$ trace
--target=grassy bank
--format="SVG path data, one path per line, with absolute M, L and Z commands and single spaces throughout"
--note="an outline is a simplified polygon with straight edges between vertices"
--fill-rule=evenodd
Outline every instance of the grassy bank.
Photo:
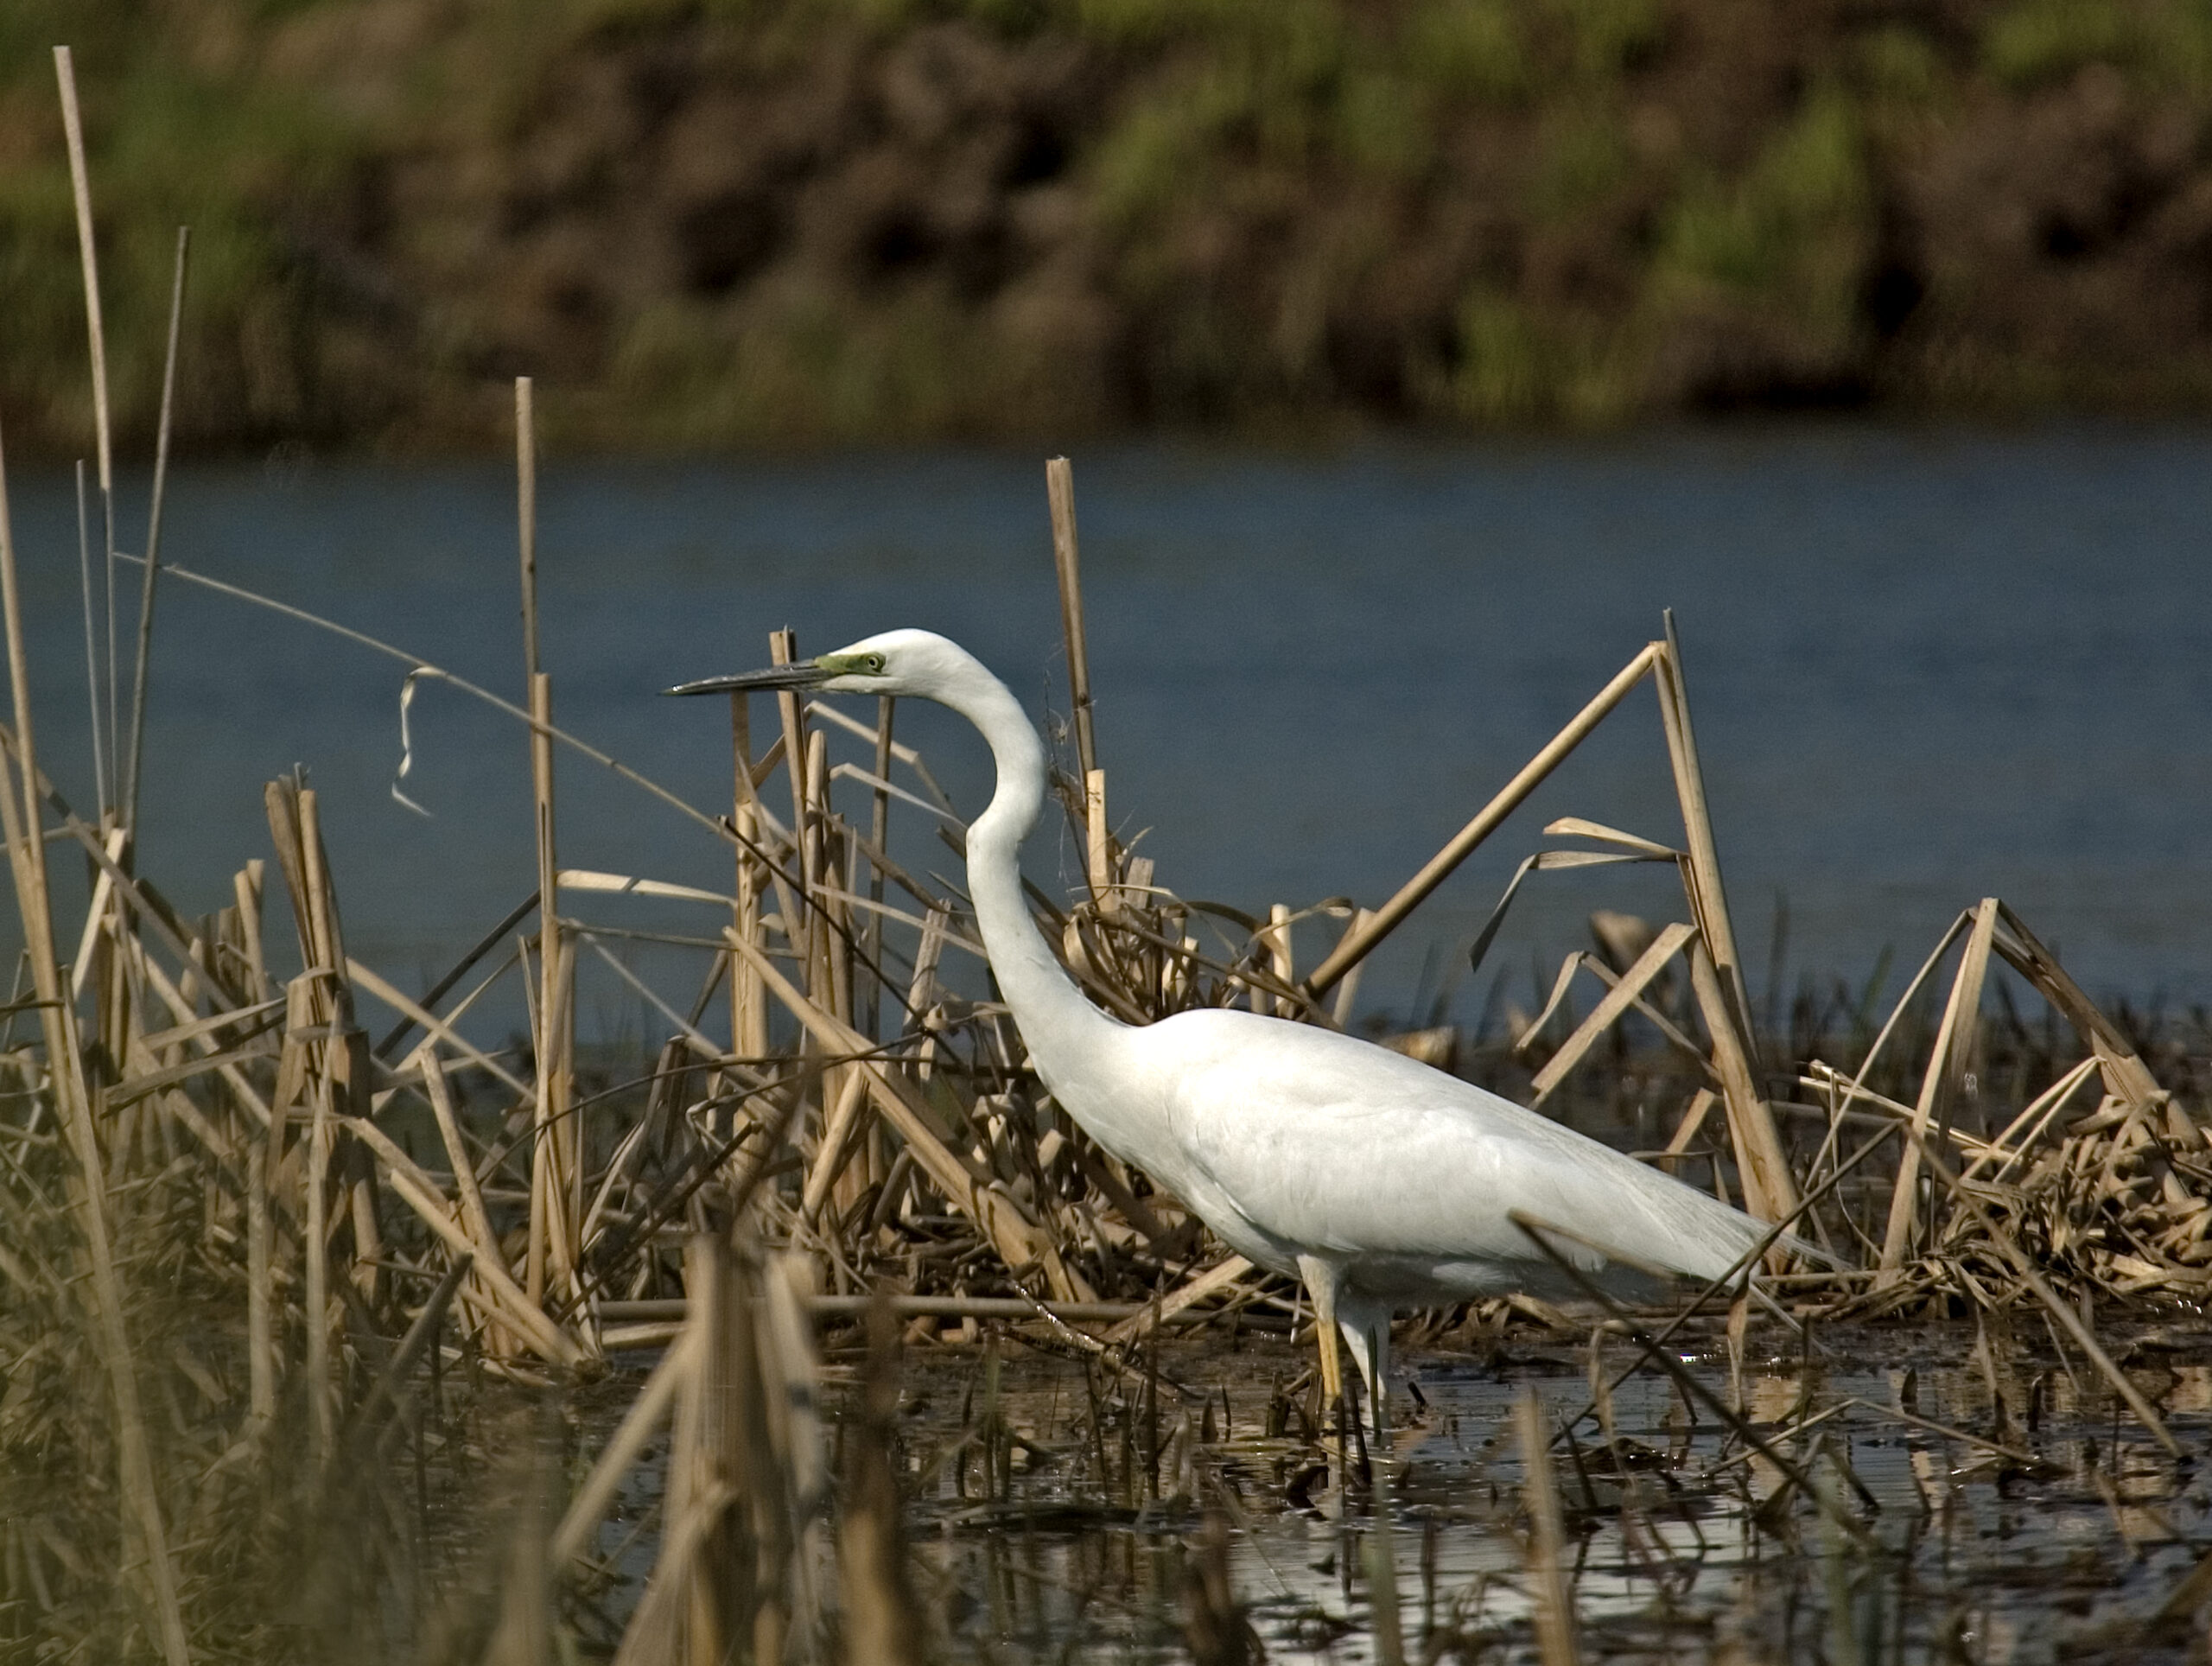
M 1859 8 L 1724 0 L 1290 0 L 1169 5 L 1153 0 L 576 0 L 451 8 L 423 0 L 199 0 L 168 5 L 27 0 L 0 18 L 0 396 L 19 442 L 67 455 L 88 431 L 68 188 L 48 47 L 76 48 L 98 193 L 111 226 L 104 272 L 125 432 L 151 429 L 171 226 L 189 219 L 198 238 L 181 435 L 201 450 L 305 436 L 316 444 L 437 451 L 493 444 L 511 373 L 538 375 L 556 442 L 615 448 L 1076 435 L 1143 426 L 1309 430 L 1367 422 L 1605 424 L 1687 410 L 1866 404 L 1893 410 L 2202 410 L 2212 402 L 2212 172 L 2202 152 L 2212 89 L 2212 12 L 2196 0 L 2029 0 Z

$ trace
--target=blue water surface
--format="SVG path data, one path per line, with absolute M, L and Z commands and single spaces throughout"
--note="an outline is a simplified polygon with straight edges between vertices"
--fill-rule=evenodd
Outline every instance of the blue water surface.
M 1080 454 L 1075 461 L 1098 741 L 1114 818 L 1178 891 L 1245 907 L 1386 897 L 1676 612 L 1717 835 L 1755 997 L 1770 976 L 1777 900 L 1789 912 L 1783 973 L 1865 978 L 1885 944 L 1914 962 L 1961 907 L 2000 894 L 2100 993 L 2175 1003 L 2212 997 L 2212 639 L 2204 551 L 2212 521 L 2212 435 L 2090 428 L 2003 433 L 1816 427 L 1267 454 L 1143 446 Z M 540 513 L 542 632 L 559 722 L 705 807 L 728 805 L 730 743 L 721 703 L 657 699 L 671 681 L 763 663 L 767 631 L 790 625 L 808 653 L 897 624 L 946 631 L 996 667 L 1039 717 L 1068 707 L 1040 457 L 950 451 L 669 463 L 546 461 Z M 432 684 L 413 705 L 415 815 L 392 799 L 402 665 L 273 614 L 171 582 L 159 601 L 145 773 L 143 868 L 188 911 L 227 903 L 232 868 L 268 849 L 260 783 L 298 762 L 319 789 L 353 952 L 418 988 L 534 885 L 525 735 L 515 724 Z M 512 474 L 500 467 L 326 463 L 289 455 L 264 464 L 179 470 L 164 532 L 169 558 L 340 620 L 519 701 L 522 684 Z M 1367 1006 L 1473 1017 L 1500 971 L 1523 1004 L 1599 906 L 1671 919 L 1682 906 L 1665 869 L 1613 868 L 1535 878 L 1478 980 L 1447 980 L 1506 879 L 1551 818 L 1576 814 L 1675 844 L 1681 830 L 1653 697 L 1642 690 L 1401 931 L 1367 976 Z M 94 802 L 72 483 L 47 474 L 14 480 L 43 761 L 74 801 Z M 710 836 L 587 762 L 562 759 L 562 862 L 727 889 L 728 857 Z M 967 814 L 988 794 L 988 757 L 949 714 L 903 708 L 898 722 Z M 1033 842 L 1031 875 L 1052 889 L 1076 878 L 1075 842 L 1055 831 Z M 957 873 L 955 858 L 902 808 L 897 849 L 912 866 Z M 711 934 L 709 913 L 632 904 L 599 916 Z M 118 542 L 139 547 L 145 482 L 123 489 Z M 1338 928 L 1317 923 L 1299 941 L 1308 965 Z

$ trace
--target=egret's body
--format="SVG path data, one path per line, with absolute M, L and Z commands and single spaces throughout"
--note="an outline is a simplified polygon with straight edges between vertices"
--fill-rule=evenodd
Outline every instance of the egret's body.
M 1023 899 L 1017 855 L 1044 803 L 1046 760 L 1037 734 L 1005 685 L 957 645 L 928 633 L 898 630 L 804 664 L 686 685 L 677 692 L 790 686 L 931 698 L 965 716 L 985 736 L 997 764 L 997 792 L 967 834 L 968 874 L 978 925 L 997 982 L 1046 1087 L 1092 1139 L 1183 1200 L 1228 1244 L 1258 1264 L 1304 1281 L 1323 1322 L 1325 1376 L 1334 1378 L 1333 1315 L 1376 1395 L 1383 1390 L 1389 1317 L 1395 1309 L 1550 1287 L 1558 1275 L 1510 1218 L 1516 1211 L 1569 1230 L 1643 1266 L 1697 1278 L 1720 1276 L 1760 1239 L 1761 1224 L 1611 1148 L 1474 1085 L 1344 1033 L 1247 1012 L 1204 1008 L 1135 1027 L 1102 1014 L 1080 991 L 1039 933 Z M 1555 1247 L 1595 1273 L 1605 1259 L 1586 1245 L 1561 1240 Z

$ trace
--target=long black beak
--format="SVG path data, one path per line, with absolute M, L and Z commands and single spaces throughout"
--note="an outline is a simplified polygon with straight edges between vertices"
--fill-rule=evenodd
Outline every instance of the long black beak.
M 826 680 L 831 673 L 810 661 L 731 675 L 713 677 L 674 686 L 662 691 L 668 696 L 693 696 L 715 693 L 811 688 Z

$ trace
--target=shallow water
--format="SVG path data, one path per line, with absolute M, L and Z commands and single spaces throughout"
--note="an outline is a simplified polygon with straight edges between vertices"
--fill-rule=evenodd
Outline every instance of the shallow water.
M 1913 959 L 1964 904 L 2002 893 L 2100 994 L 2212 997 L 2212 635 L 2202 549 L 2212 517 L 2212 437 L 2195 431 L 2099 429 L 1990 433 L 1811 427 L 1452 447 L 1379 444 L 1306 455 L 1122 448 L 1082 455 L 1077 470 L 1099 737 L 1115 816 L 1179 891 L 1253 908 L 1346 893 L 1371 905 L 1395 887 L 1677 608 L 1708 784 L 1756 995 L 1769 975 L 1774 900 L 1789 902 L 1784 966 L 1864 977 L 1885 943 Z M 1041 472 L 1034 457 L 944 452 L 726 463 L 546 465 L 542 512 L 543 630 L 559 718 L 704 805 L 727 801 L 728 741 L 717 703 L 657 701 L 668 682 L 760 661 L 766 629 L 789 623 L 810 652 L 897 623 L 950 631 L 1000 668 L 1034 710 L 1065 708 Z M 414 706 L 416 816 L 392 801 L 401 667 L 270 614 L 173 583 L 162 598 L 147 772 L 144 870 L 194 912 L 228 901 L 230 868 L 266 848 L 259 784 L 297 761 L 321 789 L 352 950 L 406 982 L 426 980 L 531 887 L 525 746 L 515 727 L 431 684 Z M 181 470 L 164 534 L 170 558 L 321 610 L 520 698 L 512 482 L 499 467 L 327 465 L 287 453 L 263 467 Z M 1448 987 L 1464 945 L 1547 819 L 1572 812 L 1669 840 L 1680 836 L 1655 709 L 1641 694 L 1446 887 L 1374 964 L 1367 1000 L 1473 1018 L 1486 989 Z M 45 761 L 73 799 L 92 801 L 73 511 L 63 477 L 15 480 Z M 561 766 L 563 862 L 714 887 L 728 870 L 710 837 L 573 759 Z M 1532 957 L 1580 944 L 1588 909 L 1679 910 L 1663 873 L 1613 868 L 1535 880 L 1490 961 L 1528 1004 Z M 899 722 L 970 814 L 987 790 L 981 748 L 944 713 L 906 711 Z M 903 819 L 899 849 L 919 867 L 952 866 L 916 817 Z M 1077 851 L 1040 836 L 1029 861 L 1041 881 L 1072 875 Z M 593 903 L 593 916 L 696 930 L 680 908 L 626 912 Z M 636 1026 L 636 1004 L 609 981 L 594 1021 Z M 123 543 L 136 543 L 141 491 L 125 490 Z
M 2212 1535 L 2212 1498 L 2196 1465 L 2168 1460 L 2092 1379 L 2076 1380 L 2044 1346 L 1995 1345 L 1990 1377 L 1974 1361 L 1972 1327 L 1915 1326 L 1816 1332 L 1810 1348 L 1765 1358 L 1753 1332 L 1740 1402 L 1761 1435 L 1847 1499 L 1868 1538 L 1858 1547 L 1798 1496 L 1775 1507 L 1780 1473 L 1735 1442 L 1708 1411 L 1692 1422 L 1665 1377 L 1646 1370 L 1615 1393 L 1614 1434 L 1630 1462 L 1620 1469 L 1593 1420 L 1554 1459 L 1585 1658 L 1630 1661 L 1813 1658 L 1876 1663 L 2182 1659 L 2183 1641 L 2152 1644 L 2140 1631 Z M 1376 1658 L 1371 1546 L 1387 1544 L 1408 1657 L 1534 1660 L 1512 1406 L 1525 1386 L 1535 1389 L 1554 1427 L 1588 1402 L 1589 1355 L 1572 1341 L 1516 1335 L 1488 1356 L 1415 1350 L 1405 1362 L 1427 1404 L 1398 1395 L 1389 1511 L 1331 1495 L 1310 1440 L 1268 1433 L 1270 1396 L 1310 1362 L 1281 1339 L 1168 1343 L 1154 1419 L 1138 1381 L 1125 1408 L 1101 1370 L 1001 1343 L 993 1455 L 989 1357 L 977 1346 L 908 1349 L 901 1408 L 919 1601 L 952 1659 L 1122 1662 L 1187 1658 L 1183 1634 L 1187 1561 L 1206 1505 L 1228 1512 L 1231 1582 L 1272 1662 L 1356 1663 Z M 2212 1352 L 2196 1335 L 2152 1335 L 2129 1366 L 2187 1451 L 2201 1452 L 2212 1428 Z M 2008 1406 L 2000 1440 L 2041 1466 L 2001 1461 L 1969 1439 L 1910 1425 L 1899 1410 L 1986 1439 L 1997 1436 L 1990 1381 Z M 1727 1361 L 1709 1339 L 1688 1347 L 1702 1383 L 1729 1394 Z M 651 1469 L 640 1474 L 630 1522 L 602 1529 L 610 1549 L 658 1491 Z M 1791 1426 L 1852 1398 L 1862 1402 L 1799 1436 Z M 626 1560 L 633 1580 L 650 1564 L 650 1531 Z M 1631 1355 L 1615 1339 L 1604 1357 L 1617 1373 Z M 1140 1454 L 1157 1426 L 1157 1476 Z M 1821 1443 L 1864 1485 L 1857 1495 Z

